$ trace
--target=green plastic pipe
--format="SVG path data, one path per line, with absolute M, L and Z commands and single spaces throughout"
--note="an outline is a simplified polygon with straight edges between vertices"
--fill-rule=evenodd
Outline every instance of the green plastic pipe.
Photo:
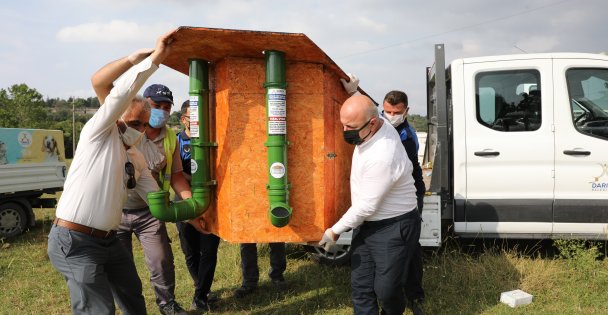
M 211 199 L 211 191 L 210 186 L 214 184 L 210 179 L 210 147 L 217 144 L 209 142 L 209 95 L 208 62 L 200 59 L 189 59 L 189 81 L 191 138 L 192 158 L 192 179 L 191 186 L 193 198 L 173 202 L 169 201 L 169 191 L 148 192 L 148 203 L 152 215 L 162 221 L 175 222 L 192 219 L 201 215 L 208 209 Z
M 271 223 L 277 227 L 284 227 L 289 223 L 292 213 L 292 209 L 288 203 L 288 196 L 289 184 L 287 180 L 287 150 L 286 132 L 287 128 L 286 121 L 286 98 L 285 55 L 282 51 L 265 51 L 266 79 L 264 86 L 266 90 L 267 139 L 264 146 L 268 147 L 268 176 L 269 182 L 267 186 L 270 207 L 268 212 Z

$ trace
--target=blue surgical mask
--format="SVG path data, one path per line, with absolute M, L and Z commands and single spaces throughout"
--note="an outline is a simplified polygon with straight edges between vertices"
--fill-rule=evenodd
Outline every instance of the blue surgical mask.
M 167 122 L 169 118 L 169 114 L 167 111 L 160 109 L 152 108 L 150 114 L 149 125 L 154 128 L 160 128 L 164 126 Z

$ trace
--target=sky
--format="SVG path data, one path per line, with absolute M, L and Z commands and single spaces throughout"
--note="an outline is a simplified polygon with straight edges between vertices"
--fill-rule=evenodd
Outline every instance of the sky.
M 127 55 L 138 48 L 153 47 L 158 36 L 175 27 L 186 26 L 298 33 L 304 33 L 346 72 L 360 77 L 360 87 L 379 103 L 389 90 L 403 90 L 409 95 L 410 113 L 426 115 L 425 68 L 433 64 L 433 44 L 444 43 L 447 62 L 459 58 L 489 55 L 553 52 L 576 52 L 599 53 L 608 51 L 608 40 L 606 36 L 608 4 L 607 0 L 424 0 L 350 0 L 252 1 L 240 0 L 40 0 L 24 1 L 8 0 L 0 8 L 0 88 L 5 89 L 15 84 L 24 83 L 49 98 L 88 97 L 95 96 L 90 84 L 90 76 L 104 64 Z M 188 77 L 162 65 L 147 83 L 162 83 L 170 87 L 174 94 L 174 111 L 188 96 Z

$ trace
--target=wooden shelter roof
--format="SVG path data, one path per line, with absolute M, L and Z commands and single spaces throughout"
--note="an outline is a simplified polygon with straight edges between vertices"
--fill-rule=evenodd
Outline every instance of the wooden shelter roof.
M 287 61 L 299 61 L 323 64 L 335 71 L 342 77 L 347 78 L 345 74 L 330 57 L 325 54 L 317 45 L 304 34 L 298 33 L 264 32 L 260 31 L 239 30 L 183 26 L 178 28 L 174 36 L 175 40 L 171 53 L 165 60 L 163 64 L 188 76 L 188 59 L 195 58 L 214 62 L 227 57 L 238 57 L 263 58 L 263 50 L 276 50 L 284 52 Z

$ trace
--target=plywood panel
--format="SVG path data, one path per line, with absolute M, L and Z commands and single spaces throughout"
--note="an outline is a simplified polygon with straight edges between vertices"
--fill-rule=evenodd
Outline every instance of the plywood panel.
M 346 143 L 343 139 L 343 127 L 339 121 L 341 104 L 348 98 L 348 94 L 344 90 L 342 86 L 339 82 L 339 77 L 335 72 L 329 71 L 324 71 L 324 78 L 325 87 L 324 96 L 324 102 L 326 109 L 324 126 L 326 132 L 325 142 L 328 146 L 327 154 L 331 154 L 326 163 L 326 181 L 328 188 L 326 192 L 326 198 L 329 202 L 324 211 L 325 220 L 323 230 L 332 226 L 346 211 L 350 205 L 350 166 L 354 146 Z
M 304 242 L 317 240 L 326 226 L 335 223 L 327 221 L 336 217 L 334 208 L 328 217 L 326 203 L 335 204 L 333 194 L 334 178 L 326 178 L 327 149 L 325 140 L 329 137 L 334 141 L 333 134 L 328 134 L 325 110 L 329 103 L 333 112 L 339 110 L 333 97 L 327 97 L 328 85 L 335 91 L 335 85 L 339 83 L 337 75 L 333 75 L 334 83 L 327 84 L 324 65 L 299 62 L 288 62 L 286 74 L 287 81 L 288 167 L 288 179 L 290 183 L 289 202 L 294 212 L 289 225 L 282 228 L 273 227 L 268 218 L 268 201 L 266 185 L 268 181 L 266 140 L 265 89 L 261 87 L 264 81 L 264 63 L 263 59 L 229 57 L 218 62 L 213 75 L 216 81 L 216 134 L 218 145 L 216 158 L 217 190 L 217 213 L 213 228 L 222 238 L 232 242 Z
M 226 240 L 237 242 L 265 242 L 276 241 L 301 242 L 318 240 L 323 230 L 334 223 L 350 205 L 349 183 L 350 163 L 353 148 L 342 140 L 342 127 L 339 121 L 339 107 L 347 97 L 338 79 L 346 77 L 345 73 L 315 44 L 304 34 L 218 29 L 195 27 L 180 27 L 175 34 L 171 53 L 163 64 L 188 75 L 188 60 L 195 58 L 211 61 L 210 76 L 213 80 L 214 88 L 211 96 L 215 105 L 212 114 L 212 132 L 219 148 L 212 150 L 214 168 L 211 173 L 218 182 L 210 208 L 205 215 L 212 225 L 212 230 Z M 293 208 L 293 218 L 288 226 L 280 229 L 272 226 L 268 218 L 267 177 L 266 130 L 263 50 L 276 50 L 284 52 L 287 60 L 287 70 L 288 152 L 288 179 L 291 185 L 290 203 Z

